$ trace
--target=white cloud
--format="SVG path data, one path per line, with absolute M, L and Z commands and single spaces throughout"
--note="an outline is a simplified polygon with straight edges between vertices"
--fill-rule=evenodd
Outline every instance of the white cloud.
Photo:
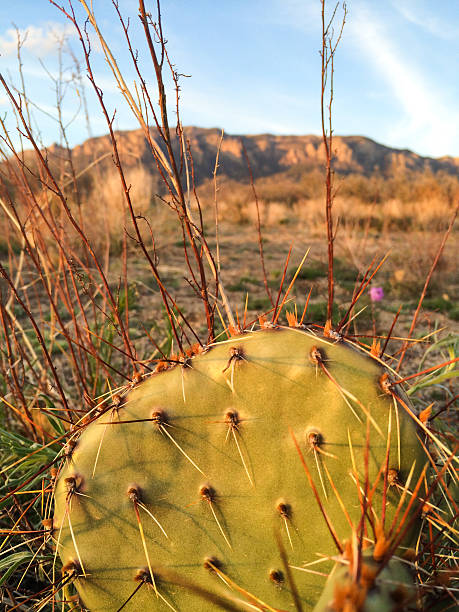
M 17 52 L 18 33 L 22 44 L 22 49 L 25 49 L 41 57 L 55 53 L 58 46 L 64 39 L 75 37 L 75 31 L 71 24 L 65 24 L 48 22 L 40 26 L 32 25 L 22 28 L 10 28 L 2 35 L 0 35 L 0 53 L 2 57 L 14 56 Z
M 421 6 L 418 1 L 415 5 L 406 0 L 403 4 L 398 0 L 392 3 L 393 7 L 409 22 L 419 27 L 425 31 L 439 38 L 447 40 L 453 40 L 457 38 L 459 31 L 456 23 L 451 23 L 441 19 L 437 15 Z
M 393 143 L 397 146 L 404 146 L 409 142 L 416 151 L 425 155 L 445 155 L 456 149 L 458 138 L 459 112 L 454 104 L 447 106 L 448 92 L 435 88 L 424 74 L 420 66 L 416 66 L 406 46 L 397 45 L 391 38 L 383 24 L 375 19 L 367 8 L 355 5 L 353 19 L 349 24 L 354 40 L 363 50 L 362 56 L 371 62 L 373 68 L 390 89 L 391 96 L 398 104 L 400 111 L 400 117 L 385 140 Z

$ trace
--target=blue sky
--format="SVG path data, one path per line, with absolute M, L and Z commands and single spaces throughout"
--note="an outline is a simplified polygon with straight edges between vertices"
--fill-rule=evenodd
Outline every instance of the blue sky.
M 320 130 L 320 1 L 314 0 L 163 0 L 163 24 L 170 54 L 178 71 L 192 76 L 181 80 L 182 123 L 223 128 L 229 133 L 317 134 Z M 389 146 L 410 149 L 422 155 L 438 156 L 447 155 L 459 156 L 459 6 L 456 0 L 442 0 L 434 5 L 430 0 L 349 0 L 347 21 L 335 64 L 334 130 L 336 134 L 362 134 Z M 45 145 L 60 139 L 58 127 L 53 118 L 56 95 L 52 78 L 58 74 L 58 41 L 63 35 L 75 54 L 80 55 L 79 42 L 71 26 L 47 0 L 18 0 L 0 3 L 0 71 L 18 86 L 15 25 L 23 35 L 28 31 L 22 52 L 27 92 L 37 105 L 31 109 Z M 99 47 L 93 38 L 92 62 L 110 112 L 116 110 L 115 126 L 120 129 L 132 129 L 138 126 L 116 90 Z M 110 0 L 92 0 L 101 28 L 131 83 L 132 74 L 117 18 Z M 71 144 L 82 142 L 88 135 L 83 113 L 74 118 L 81 101 L 71 83 L 66 89 L 64 115 Z M 133 40 L 142 57 L 147 57 L 137 18 L 137 0 L 119 0 L 121 11 L 131 18 Z M 91 134 L 98 135 L 107 131 L 90 86 L 85 84 L 91 120 Z M 8 113 L 9 126 L 14 129 L 5 94 L 0 91 L 0 114 Z M 63 57 L 63 68 L 72 70 L 72 60 L 66 51 Z M 152 66 L 145 60 L 146 79 L 153 79 Z M 156 2 L 147 0 L 146 5 L 153 11 Z M 78 0 L 74 0 L 75 10 L 82 15 Z

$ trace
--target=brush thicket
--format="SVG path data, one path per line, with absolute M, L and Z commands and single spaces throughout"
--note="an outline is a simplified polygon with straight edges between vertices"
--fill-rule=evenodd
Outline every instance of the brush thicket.
M 457 504 L 452 410 L 457 397 L 452 389 L 458 344 L 447 338 L 437 343 L 440 366 L 422 362 L 413 378 L 398 373 L 413 342 L 419 307 L 401 347 L 390 341 L 398 313 L 389 332 L 360 338 L 356 330 L 361 299 L 381 266 L 374 261 L 359 278 L 338 322 L 334 297 L 333 143 L 325 124 L 328 274 L 327 315 L 315 325 L 308 321 L 309 295 L 301 318 L 288 309 L 306 256 L 292 277 L 288 272 L 290 252 L 276 294 L 267 278 L 258 203 L 250 167 L 267 311 L 251 321 L 247 298 L 240 318 L 221 279 L 226 272 L 220 249 L 217 162 L 214 171 L 216 248 L 210 248 L 198 197 L 191 206 L 194 181 L 191 153 L 179 120 L 175 138 L 168 124 L 163 72 L 168 66 L 178 90 L 177 75 L 169 61 L 160 20 L 154 24 L 140 0 L 140 18 L 159 87 L 154 97 L 139 71 L 136 89 L 130 89 L 88 5 L 82 5 L 119 90 L 139 122 L 164 184 L 164 209 L 180 240 L 181 256 L 167 269 L 163 260 L 171 256 L 171 246 L 142 215 L 147 206 L 128 185 L 108 103 L 95 83 L 88 37 L 74 13 L 61 10 L 79 34 L 85 68 L 104 117 L 124 199 L 123 238 L 113 245 L 113 218 L 106 223 L 106 235 L 101 238 L 82 198 L 81 179 L 89 172 L 96 183 L 105 181 L 97 159 L 77 173 L 69 146 L 61 148 L 66 163 L 51 164 L 34 131 L 26 92 L 1 82 L 32 152 L 16 151 L 5 126 L 0 205 L 8 221 L 8 238 L 1 266 L 0 311 L 2 409 L 0 426 L 2 534 L 0 576 L 5 610 L 159 610 L 169 608 L 180 610 L 357 610 L 452 609 L 457 601 L 454 583 Z M 161 298 L 162 310 L 138 300 L 139 253 L 150 277 L 142 286 Z M 322 87 L 334 51 L 324 29 Z M 453 218 L 437 253 L 421 294 L 420 305 L 453 223 Z M 186 275 L 187 296 L 176 300 L 177 270 Z M 130 44 L 130 30 L 115 5 L 123 35 Z M 135 71 L 139 66 L 132 45 L 126 45 Z M 194 299 L 200 310 L 188 308 Z

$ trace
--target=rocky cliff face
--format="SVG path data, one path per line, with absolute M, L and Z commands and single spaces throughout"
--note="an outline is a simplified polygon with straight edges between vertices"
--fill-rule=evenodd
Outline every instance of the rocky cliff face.
M 235 180 L 247 181 L 247 165 L 244 157 L 242 142 L 246 149 L 255 177 L 265 177 L 297 167 L 303 170 L 310 170 L 323 166 L 324 156 L 322 141 L 319 136 L 307 135 L 302 136 L 262 134 L 258 135 L 235 135 L 225 134 L 221 148 L 219 174 Z M 334 143 L 336 171 L 345 174 L 353 173 L 369 176 L 375 173 L 391 176 L 405 171 L 434 172 L 442 171 L 447 174 L 457 175 L 459 171 L 459 157 L 430 158 L 420 156 L 408 150 L 390 148 L 362 136 L 335 136 Z M 197 182 L 211 178 L 215 162 L 215 157 L 221 133 L 219 129 L 207 129 L 187 126 L 185 133 L 190 142 Z M 148 145 L 141 130 L 117 132 L 118 143 L 126 167 L 141 165 L 156 171 Z M 108 135 L 90 139 L 73 149 L 73 158 L 77 169 L 82 169 L 96 159 L 111 152 Z M 66 157 L 58 146 L 54 145 L 48 150 L 51 156 Z M 101 163 L 103 168 L 113 164 L 111 155 L 107 155 Z

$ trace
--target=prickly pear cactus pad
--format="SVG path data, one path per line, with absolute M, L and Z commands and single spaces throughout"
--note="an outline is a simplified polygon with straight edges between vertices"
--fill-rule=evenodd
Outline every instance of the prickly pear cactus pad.
M 382 569 L 379 563 L 374 559 L 374 550 L 365 552 L 361 560 L 360 577 L 356 585 L 352 575 L 355 569 L 353 560 L 349 559 L 347 563 L 337 563 L 329 577 L 321 597 L 313 612 L 329 612 L 335 610 L 358 610 L 362 612 L 392 612 L 396 610 L 411 610 L 416 609 L 416 590 L 413 580 L 412 573 L 407 565 L 401 561 L 392 558 Z
M 174 574 L 207 590 L 233 598 L 238 609 L 294 609 L 290 585 L 280 555 L 275 530 L 280 534 L 304 610 L 314 608 L 333 563 L 324 558 L 339 554 L 339 546 L 361 519 L 365 483 L 380 479 L 371 499 L 372 513 L 381 517 L 383 480 L 390 483 L 385 501 L 385 521 L 389 527 L 402 496 L 405 482 L 411 472 L 411 483 L 416 483 L 426 458 L 416 435 L 416 424 L 388 390 L 389 378 L 378 361 L 343 341 L 335 341 L 298 328 L 276 328 L 243 334 L 220 343 L 170 369 L 152 375 L 84 429 L 59 476 L 55 495 L 54 538 L 68 578 L 73 578 L 83 606 L 94 612 L 176 609 L 183 612 L 215 610 L 217 606 L 174 581 Z M 365 534 L 370 543 L 373 536 L 368 523 Z

